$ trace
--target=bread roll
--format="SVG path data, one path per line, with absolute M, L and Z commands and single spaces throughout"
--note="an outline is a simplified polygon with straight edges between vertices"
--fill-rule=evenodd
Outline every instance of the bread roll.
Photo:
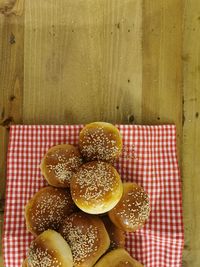
M 62 236 L 60 234 L 53 230 L 47 230 L 40 235 L 32 242 L 28 252 L 28 266 L 33 267 L 72 267 L 73 265 L 73 260 L 71 250 L 69 246 Z
M 113 125 L 109 123 L 103 122 L 95 122 L 88 124 L 81 130 L 79 138 L 79 146 L 81 153 L 86 160 L 88 161 L 99 160 L 104 161 L 108 161 L 108 162 L 116 160 L 120 155 L 122 151 L 122 139 L 119 130 Z
M 147 219 L 148 219 L 150 211 L 150 207 L 149 198 L 147 194 L 142 187 L 138 185 L 135 183 L 124 183 L 123 186 L 124 186 L 123 195 L 120 201 L 119 202 L 108 214 L 111 220 L 116 226 L 125 231 L 133 232 L 142 227 Z
M 69 189 L 54 188 L 54 187 L 50 186 L 43 188 L 35 194 L 31 200 L 28 203 L 25 208 L 25 214 L 26 224 L 29 231 L 35 235 L 38 235 L 44 231 L 50 229 L 57 230 L 60 226 L 61 223 L 65 217 L 73 212 L 76 208 L 73 202 L 70 194 Z
M 28 264 L 28 258 L 27 258 L 23 261 L 22 266 L 23 267 L 29 267 Z
M 113 250 L 110 252 L 109 252 L 102 257 L 97 263 L 94 267 L 132 267 L 144 267 L 143 265 L 131 257 L 127 251 L 121 248 Z
M 81 155 L 80 154 L 78 148 L 72 145 L 66 144 L 60 144 L 62 145 L 57 145 L 50 148 L 47 152 L 42 160 L 40 167 L 41 169 L 42 174 L 50 185 L 57 187 L 69 187 L 71 178 L 74 173 L 79 168 L 82 163 Z
M 89 215 L 82 212 L 74 213 L 69 216 L 69 217 L 65 219 L 60 229 L 61 234 L 71 247 L 73 257 L 74 261 L 74 267 L 92 267 L 99 258 L 105 253 L 108 248 L 110 244 L 109 236 L 101 219 L 93 215 Z
M 111 164 L 104 162 L 97 161 L 93 161 L 85 164 L 81 166 L 77 173 L 72 177 L 70 186 L 71 192 L 72 197 L 76 205 L 82 210 L 87 213 L 94 214 L 99 214 L 104 213 L 112 209 L 119 201 L 121 197 L 123 192 L 123 188 L 122 184 L 121 179 L 117 171 Z
M 118 248 L 124 248 L 125 246 L 125 232 L 115 226 L 111 221 L 108 216 L 102 216 L 101 218 L 104 224 L 109 236 L 110 240 L 110 245 L 109 250 L 115 249 Z

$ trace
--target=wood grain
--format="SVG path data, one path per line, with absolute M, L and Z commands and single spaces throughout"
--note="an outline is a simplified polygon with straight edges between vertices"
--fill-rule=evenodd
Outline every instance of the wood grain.
M 43 123 L 47 124 L 82 123 L 98 120 L 108 120 L 112 122 L 127 122 L 133 113 L 136 120 L 140 122 L 141 112 L 142 72 L 141 36 L 142 16 L 142 2 L 133 0 L 115 1 L 110 0 L 60 1 L 49 0 L 48 2 L 37 0 L 33 1 L 27 0 L 25 16 L 25 36 L 24 59 L 25 64 L 24 89 L 24 104 L 23 115 L 24 123 Z
M 3 215 L 5 195 L 6 171 L 6 157 L 8 141 L 9 125 L 12 123 L 22 123 L 22 109 L 23 87 L 23 54 L 24 34 L 23 36 L 24 29 L 23 25 L 24 19 L 23 15 L 19 16 L 16 14 L 23 14 L 22 6 L 18 1 L 18 6 L 12 6 L 12 8 L 15 8 L 15 14 L 7 14 L 0 12 L 0 65 L 1 63 L 0 72 L 0 153 L 1 157 L 0 164 L 0 179 L 1 183 L 0 190 L 0 221 L 1 227 L 0 240 L 2 236 Z M 2 251 L 0 247 L 0 266 L 3 266 Z
M 196 267 L 200 266 L 200 229 L 199 225 L 200 217 L 200 181 L 199 177 L 200 173 L 200 108 L 200 48 L 199 44 L 200 36 L 200 2 L 196 0 L 194 1 L 184 1 L 184 39 L 183 44 L 184 84 L 184 115 L 183 138 L 183 152 L 182 150 L 183 158 L 183 198 L 184 214 L 185 236 L 184 265 L 186 267 L 193 266 L 191 267 Z
M 23 74 L 23 16 L 10 15 L 6 16 L 0 13 L 0 34 L 1 38 L 0 45 L 0 60 L 1 64 L 0 73 L 0 154 L 2 158 L 0 162 L 0 177 L 1 181 L 0 194 L 0 210 L 4 210 L 3 209 L 5 190 L 5 183 L 6 161 L 6 154 L 8 139 L 8 128 L 11 123 L 22 123 L 22 116 Z
M 24 11 L 24 0 L 0 0 L 0 13 L 10 17 L 10 15 L 22 16 Z
M 16 0 L 0 0 L 0 13 L 7 15 L 11 13 L 16 3 Z
M 182 44 L 182 32 L 181 28 L 182 24 L 182 0 L 170 0 L 166 1 L 154 0 L 155 1 L 145 0 L 143 10 L 143 80 L 142 103 L 142 122 L 146 124 L 151 124 L 174 123 L 177 125 L 177 133 L 178 147 L 180 152 L 181 139 L 182 137 L 182 64 L 181 60 Z

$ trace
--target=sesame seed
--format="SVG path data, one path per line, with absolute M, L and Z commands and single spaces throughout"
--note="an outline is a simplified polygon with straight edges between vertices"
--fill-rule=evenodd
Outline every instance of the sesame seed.
M 82 163 L 82 160 L 78 154 L 75 154 L 75 152 L 70 150 L 58 147 L 57 149 L 56 147 L 48 152 L 47 153 L 45 159 L 46 166 L 48 174 L 48 175 L 52 175 L 56 177 L 60 183 L 70 182 L 72 176 L 77 169 L 79 168 Z
M 111 134 L 106 133 L 103 127 L 97 127 L 99 128 L 95 128 L 95 130 L 85 129 L 82 131 L 82 134 L 80 142 L 81 151 L 84 157 L 85 157 L 91 160 L 96 160 L 94 159 L 108 161 L 113 159 L 114 158 L 119 154 L 121 150 L 118 146 L 116 141 L 119 137 L 115 134 L 111 135 Z
M 67 214 L 69 214 L 73 211 L 72 208 L 72 200 L 69 194 L 67 194 L 67 191 L 61 191 L 61 189 L 52 188 L 51 191 L 48 186 L 43 192 L 40 196 L 34 203 L 31 209 L 30 213 L 30 217 L 31 225 L 34 225 L 34 230 L 39 233 L 41 233 L 46 230 L 48 229 L 52 229 L 57 230 L 60 225 L 60 224 Z
M 41 267 L 50 267 L 54 266 L 57 267 L 61 266 L 61 262 L 56 258 L 54 257 L 52 252 L 47 249 L 43 249 L 39 247 L 35 247 L 38 245 L 33 241 L 30 247 L 28 255 L 28 266 Z
M 86 164 L 82 166 L 75 176 L 75 182 L 76 186 L 79 186 L 79 198 L 81 198 L 85 201 L 91 200 L 100 201 L 104 197 L 106 193 L 112 191 L 113 188 L 118 185 L 119 181 L 117 181 L 115 172 L 114 172 L 112 168 L 108 163 L 102 162 L 92 162 Z M 72 194 L 74 197 L 74 192 Z
M 98 249 L 98 246 L 96 245 L 98 241 L 98 231 L 97 227 L 93 225 L 89 225 L 86 229 L 83 225 L 78 225 L 78 226 L 73 224 L 73 220 L 76 219 L 76 214 L 73 214 L 73 217 L 69 217 L 65 223 L 62 228 L 62 234 L 63 236 L 69 244 L 71 248 L 74 261 L 74 262 L 76 266 L 80 263 L 85 261 L 86 259 L 95 254 L 95 253 Z
M 49 172 L 52 172 L 53 171 L 55 175 L 60 182 L 63 182 L 67 180 L 68 181 L 70 181 L 71 177 L 72 177 L 73 173 L 72 171 L 68 170 L 68 163 L 58 163 L 54 166 L 52 165 L 48 165 L 47 168 L 49 168 Z
M 146 219 L 147 221 L 150 212 L 150 208 L 148 195 L 146 193 L 142 188 L 138 187 L 135 190 L 128 192 L 127 197 L 121 201 L 121 207 L 117 213 L 121 218 L 122 221 L 128 221 L 130 227 L 134 227 L 139 225 L 145 221 Z

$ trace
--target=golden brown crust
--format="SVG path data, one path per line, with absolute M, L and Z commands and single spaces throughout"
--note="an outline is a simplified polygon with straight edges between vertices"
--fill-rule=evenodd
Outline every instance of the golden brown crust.
M 27 258 L 23 261 L 22 266 L 23 267 L 28 267 L 28 259 Z
M 98 160 L 111 162 L 117 159 L 120 155 L 122 151 L 122 139 L 119 130 L 113 125 L 109 123 L 101 122 L 95 122 L 88 124 L 81 130 L 79 138 L 79 146 L 81 153 L 86 160 L 89 161 Z
M 99 258 L 105 253 L 108 248 L 110 244 L 110 240 L 107 232 L 103 223 L 100 218 L 93 215 L 86 214 L 82 212 L 74 213 L 69 216 L 69 217 L 65 219 L 60 229 L 61 234 L 69 244 L 71 248 L 74 261 L 74 267 L 92 267 Z
M 142 187 L 138 185 L 135 183 L 124 183 L 123 186 L 124 186 L 123 195 L 120 201 L 119 202 L 108 214 L 111 220 L 116 226 L 125 231 L 128 231 L 133 232 L 142 227 L 149 216 L 150 210 L 149 198 L 147 194 Z
M 94 267 L 110 267 L 108 266 L 117 267 L 144 267 L 143 265 L 131 257 L 127 251 L 125 249 L 119 248 L 120 249 L 111 250 L 113 251 L 109 252 L 100 259 Z
M 125 232 L 115 226 L 111 221 L 108 216 L 102 216 L 101 218 L 104 224 L 109 236 L 110 240 L 110 246 L 109 250 L 112 250 L 118 248 L 124 248 L 125 246 Z
M 70 194 L 69 189 L 54 188 L 54 187 L 49 186 L 44 188 L 43 188 L 35 194 L 32 198 L 27 204 L 25 208 L 25 214 L 26 224 L 29 231 L 35 235 L 37 235 L 48 229 L 57 230 L 60 226 L 60 225 L 64 218 L 73 212 L 76 208 L 74 204 Z
M 50 148 L 47 152 L 42 160 L 40 167 L 41 169 L 42 174 L 50 185 L 57 187 L 69 187 L 71 178 L 74 173 L 81 166 L 82 162 L 81 156 L 79 151 L 78 148 L 72 145 L 66 144 L 60 144 L 62 145 L 57 145 Z
M 57 267 L 55 266 L 64 267 L 72 267 L 73 265 L 73 260 L 71 250 L 69 246 L 62 236 L 60 234 L 53 230 L 47 230 L 40 235 L 32 242 L 28 252 L 28 264 L 32 267 Z
M 86 213 L 95 214 L 105 213 L 114 207 L 119 201 L 121 197 L 123 192 L 123 188 L 120 176 L 116 170 L 111 164 L 104 162 L 97 161 L 93 161 L 82 165 L 79 169 L 77 173 L 72 177 L 70 187 L 72 197 L 77 206 Z

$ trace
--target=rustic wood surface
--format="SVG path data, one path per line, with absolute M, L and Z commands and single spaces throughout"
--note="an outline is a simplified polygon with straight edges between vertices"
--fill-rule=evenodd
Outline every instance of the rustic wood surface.
M 199 225 L 200 217 L 200 182 L 199 178 L 200 170 L 200 76 L 200 0 L 95 0 L 66 0 L 58 1 L 50 0 L 46 1 L 36 0 L 0 0 L 0 177 L 1 181 L 0 192 L 0 223 L 2 227 L 5 194 L 6 160 L 6 153 L 8 141 L 9 125 L 18 123 L 31 124 L 73 124 L 101 120 L 118 123 L 154 124 L 173 123 L 177 124 L 177 136 L 179 160 L 182 172 L 185 243 L 183 261 L 185 267 L 200 267 L 200 229 Z M 0 255 L 0 266 L 4 266 Z

